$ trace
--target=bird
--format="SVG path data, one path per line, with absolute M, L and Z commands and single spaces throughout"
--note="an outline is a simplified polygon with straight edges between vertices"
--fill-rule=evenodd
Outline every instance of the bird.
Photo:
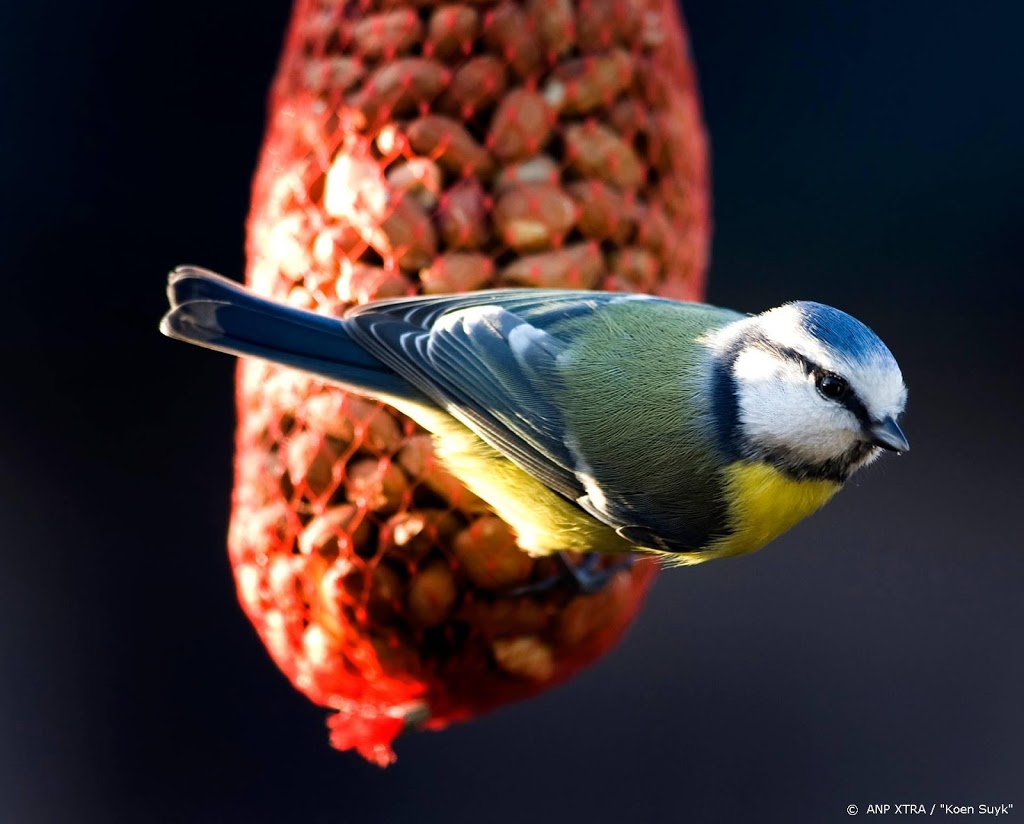
M 568 553 L 660 555 L 667 565 L 690 565 L 758 550 L 830 501 L 852 475 L 887 451 L 904 454 L 910 447 L 898 423 L 908 392 L 896 358 L 872 330 L 845 312 L 820 303 L 796 300 L 757 314 L 635 293 L 515 288 L 379 300 L 352 307 L 340 317 L 302 310 L 257 295 L 233 281 L 199 267 L 181 266 L 168 275 L 169 310 L 159 326 L 166 336 L 238 356 L 258 358 L 305 372 L 321 381 L 390 405 L 433 434 L 439 456 L 447 468 L 515 530 L 520 547 L 534 556 Z

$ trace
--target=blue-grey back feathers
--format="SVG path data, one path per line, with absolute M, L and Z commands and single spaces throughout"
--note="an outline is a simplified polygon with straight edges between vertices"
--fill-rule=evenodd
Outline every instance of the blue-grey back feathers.
M 484 440 L 555 491 L 574 501 L 586 492 L 575 470 L 576 461 L 566 440 L 566 424 L 556 404 L 559 386 L 557 359 L 568 345 L 547 331 L 559 323 L 623 298 L 617 294 L 552 290 L 492 290 L 442 298 L 411 299 L 380 302 L 352 310 L 347 319 L 352 337 L 442 408 L 469 425 Z

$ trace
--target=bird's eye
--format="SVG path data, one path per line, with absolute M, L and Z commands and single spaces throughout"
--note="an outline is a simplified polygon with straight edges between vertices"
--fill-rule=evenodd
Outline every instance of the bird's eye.
M 830 400 L 839 401 L 846 397 L 850 390 L 848 382 L 844 379 L 832 373 L 819 373 L 816 378 L 816 387 L 822 396 Z

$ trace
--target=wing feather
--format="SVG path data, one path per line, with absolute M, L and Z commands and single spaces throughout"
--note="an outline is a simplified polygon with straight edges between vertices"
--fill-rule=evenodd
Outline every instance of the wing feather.
M 575 501 L 587 492 L 577 473 L 577 460 L 566 440 L 565 421 L 557 405 L 560 378 L 556 360 L 569 344 L 548 331 L 560 321 L 599 310 L 604 305 L 627 298 L 623 294 L 560 290 L 491 290 L 445 297 L 395 299 L 353 309 L 346 317 L 348 330 L 361 345 L 434 401 L 476 431 L 487 442 L 560 494 Z

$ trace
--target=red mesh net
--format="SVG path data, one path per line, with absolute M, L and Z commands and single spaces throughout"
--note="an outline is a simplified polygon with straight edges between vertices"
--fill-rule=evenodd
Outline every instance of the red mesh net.
M 297 0 L 271 100 L 268 132 L 254 187 L 248 239 L 248 283 L 260 293 L 329 315 L 374 298 L 508 286 L 579 287 L 651 292 L 687 300 L 701 297 L 709 234 L 705 139 L 685 39 L 673 0 L 532 0 L 438 5 L 425 0 Z M 510 529 L 435 461 L 430 437 L 389 409 L 271 365 L 247 361 L 239 365 L 236 479 L 229 544 L 241 602 L 276 662 L 300 691 L 331 710 L 331 741 L 384 765 L 393 759 L 391 740 L 409 725 L 436 728 L 556 684 L 609 649 L 633 616 L 656 569 L 649 560 L 617 573 L 603 592 L 583 596 L 559 587 L 544 594 L 510 595 L 509 590 L 560 572 L 553 559 L 532 559 L 518 549 Z

